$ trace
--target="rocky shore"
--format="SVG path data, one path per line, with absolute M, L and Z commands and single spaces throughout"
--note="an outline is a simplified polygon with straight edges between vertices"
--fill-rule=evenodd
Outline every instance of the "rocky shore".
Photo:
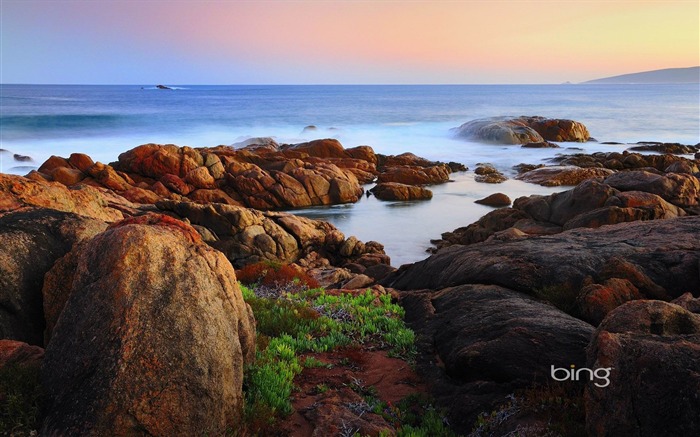
M 380 243 L 347 236 L 327 222 L 305 218 L 279 210 L 354 202 L 365 194 L 363 184 L 376 183 L 370 191 L 379 199 L 410 201 L 432 198 L 428 186 L 448 182 L 453 172 L 468 170 L 459 164 L 427 161 L 410 153 L 385 157 L 366 145 L 347 149 L 330 138 L 287 146 L 259 137 L 237 147 L 195 148 L 149 144 L 122 153 L 116 163 L 102 164 L 83 154 L 51 158 L 25 177 L 0 174 L 0 372 L 35 372 L 42 393 L 36 428 L 41 435 L 335 435 L 348 431 L 371 435 L 394 435 L 408 430 L 408 411 L 394 407 L 401 399 L 423 393 L 431 398 L 427 411 L 441 411 L 440 432 L 470 435 L 691 435 L 700 431 L 700 220 L 700 161 L 673 154 L 610 153 L 559 155 L 550 167 L 522 168 L 519 178 L 530 183 L 572 187 L 556 194 L 509 199 L 504 194 L 483 200 L 497 208 L 473 223 L 442 235 L 428 259 L 395 269 Z M 312 283 L 325 287 L 324 295 L 399 303 L 415 336 L 415 356 L 389 357 L 384 349 L 391 341 L 370 336 L 354 349 L 317 351 L 311 357 L 331 364 L 295 370 L 294 412 L 285 426 L 253 427 L 246 399 L 258 388 L 245 375 L 263 360 L 261 352 L 272 341 L 265 317 L 237 280 L 257 272 L 267 275 L 272 267 L 289 272 L 289 281 L 263 290 L 271 294 Z M 590 140 L 586 127 L 576 121 L 523 117 L 469 122 L 455 131 L 465 137 L 490 135 L 492 141 L 531 143 Z M 358 317 L 317 304 L 293 310 L 299 319 L 346 321 Z M 553 369 L 590 369 L 590 373 L 564 380 L 553 378 Z M 695 146 L 644 145 L 688 156 Z M 296 302 L 289 298 L 271 301 L 280 311 Z M 359 380 L 364 375 L 377 380 L 374 392 Z M 393 367 L 402 377 L 380 382 Z M 306 342 L 319 336 L 307 332 Z

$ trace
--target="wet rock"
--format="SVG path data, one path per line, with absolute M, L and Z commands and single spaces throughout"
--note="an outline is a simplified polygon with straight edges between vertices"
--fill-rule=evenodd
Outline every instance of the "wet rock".
M 423 187 L 403 184 L 392 182 L 387 182 L 383 183 L 380 183 L 370 190 L 379 200 L 397 200 L 401 201 L 418 200 L 426 200 L 431 199 L 433 195 L 431 191 Z
M 476 415 L 484 411 L 490 411 L 511 392 L 538 382 L 549 380 L 550 365 L 583 365 L 586 361 L 585 349 L 593 332 L 593 327 L 562 312 L 551 306 L 519 293 L 495 285 L 464 285 L 433 291 L 427 290 L 401 293 L 401 303 L 406 310 L 406 322 L 416 333 L 419 352 L 418 368 L 424 379 L 431 382 L 433 394 L 441 406 L 448 408 L 450 423 L 459 430 L 469 431 L 476 420 Z
M 173 435 L 177 433 L 218 435 L 238 427 L 243 405 L 242 392 L 243 365 L 253 360 L 255 336 L 252 314 L 243 300 L 230 264 L 221 254 L 202 243 L 195 230 L 181 222 L 165 216 L 152 215 L 121 222 L 99 235 L 80 249 L 68 299 L 46 351 L 42 369 L 42 379 L 47 401 L 42 434 L 53 435 L 76 433 Z
M 672 154 L 692 154 L 700 151 L 700 147 L 694 146 L 684 145 L 677 143 L 642 142 L 639 142 L 640 145 L 629 148 L 632 151 L 649 151 Z
M 548 141 L 544 141 L 540 142 L 535 142 L 523 144 L 521 147 L 524 148 L 560 148 L 560 146 L 554 143 L 552 143 Z
M 509 179 L 506 177 L 499 171 L 489 164 L 485 165 L 479 165 L 475 170 L 475 181 L 485 183 L 490 183 L 494 184 L 501 183 Z
M 29 156 L 18 154 L 13 154 L 13 157 L 15 161 L 22 162 L 33 162 L 33 159 Z
M 700 376 L 696 370 L 700 359 L 700 315 L 694 314 L 676 305 L 664 302 L 639 300 L 624 304 L 611 312 L 597 329 L 588 350 L 587 368 L 596 369 L 609 369 L 609 377 L 605 380 L 595 380 L 587 383 L 585 399 L 587 431 L 589 435 L 620 435 L 665 436 L 692 435 L 700 428 L 700 398 L 697 394 L 700 387 Z
M 392 182 L 409 185 L 430 185 L 443 183 L 449 181 L 450 168 L 445 164 L 438 164 L 438 165 L 427 167 L 406 165 L 391 167 L 385 167 L 384 171 L 378 176 L 377 181 L 380 183 Z
M 537 116 L 531 117 L 523 116 L 518 118 L 502 117 L 495 117 L 470 121 L 452 130 L 456 135 L 465 139 L 478 140 L 503 144 L 517 144 L 540 143 L 547 141 L 554 141 L 558 142 L 569 141 L 584 142 L 590 138 L 588 131 L 584 125 L 576 121 L 559 119 L 549 119 Z
M 502 193 L 494 193 L 482 199 L 476 200 L 475 203 L 481 204 L 489 206 L 498 207 L 510 206 L 512 200 L 508 196 Z
M 0 338 L 17 340 L 34 345 L 44 346 L 44 330 L 45 322 L 42 299 L 42 288 L 45 275 L 56 261 L 72 248 L 75 243 L 92 237 L 107 227 L 103 221 L 82 217 L 74 214 L 45 209 L 37 209 L 0 215 L 0 291 Z
M 571 166 L 559 166 L 555 167 L 545 167 L 534 169 L 518 175 L 516 178 L 525 182 L 538 184 L 544 186 L 575 186 L 585 180 L 604 178 L 613 174 L 612 170 L 600 168 L 583 168 Z

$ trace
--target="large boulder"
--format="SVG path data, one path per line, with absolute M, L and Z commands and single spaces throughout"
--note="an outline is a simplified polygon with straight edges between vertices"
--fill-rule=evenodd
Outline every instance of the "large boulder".
M 604 182 L 612 187 L 621 191 L 641 191 L 655 194 L 675 205 L 683 207 L 696 206 L 700 204 L 700 179 L 692 175 L 684 174 L 668 173 L 664 175 L 657 174 L 645 171 L 629 171 L 627 172 L 620 172 L 606 178 Z
M 162 215 L 148 215 L 118 223 L 79 248 L 70 286 L 70 294 L 47 347 L 42 369 L 42 381 L 46 396 L 46 413 L 42 435 L 221 435 L 236 428 L 241 416 L 243 365 L 254 357 L 255 330 L 251 312 L 243 300 L 232 267 L 222 254 L 203 243 L 195 230 L 182 222 Z
M 537 292 L 560 295 L 573 292 L 574 296 L 590 280 L 596 284 L 612 278 L 628 279 L 643 296 L 661 299 L 677 297 L 686 292 L 700 289 L 700 241 L 697 237 L 700 226 L 700 216 L 689 216 L 673 219 L 625 223 L 593 229 L 579 228 L 556 234 L 509 241 L 493 241 L 467 246 L 456 245 L 444 248 L 425 260 L 400 268 L 396 274 L 383 281 L 383 285 L 404 290 L 429 288 L 437 289 L 471 283 L 494 284 L 525 293 Z
M 586 360 L 585 349 L 593 332 L 593 327 L 533 298 L 498 286 L 478 285 L 463 285 L 436 291 L 401 292 L 401 302 L 406 310 L 406 321 L 417 334 L 417 344 L 420 354 L 418 363 L 425 380 L 431 382 L 431 388 L 439 403 L 450 411 L 450 423 L 467 432 L 480 412 L 489 411 L 515 390 L 549 380 L 550 366 L 584 365 Z
M 606 379 L 593 380 L 586 384 L 586 419 L 588 434 L 594 436 L 628 435 L 645 436 L 668 436 L 697 435 L 700 428 L 700 374 L 697 369 L 700 362 L 700 315 L 694 314 L 679 306 L 667 302 L 638 300 L 624 304 L 610 313 L 597 329 L 589 347 L 587 367 L 595 370 Z
M 457 136 L 467 139 L 504 144 L 518 144 L 541 143 L 545 141 L 555 141 L 562 142 L 567 141 L 584 142 L 589 140 L 590 136 L 586 127 L 578 121 L 560 119 L 552 119 L 536 116 L 523 116 L 519 117 L 496 117 L 473 120 L 464 124 L 452 130 Z
M 10 213 L 0 216 L 0 338 L 17 340 L 34 345 L 44 346 L 44 321 L 42 291 L 44 276 L 56 261 L 72 248 L 79 241 L 91 238 L 105 229 L 107 225 L 102 221 L 83 217 L 70 213 L 46 209 L 34 209 Z
M 38 369 L 41 365 L 44 355 L 44 351 L 41 347 L 14 340 L 0 339 L 0 370 L 10 366 L 14 366 L 26 368 L 33 368 Z

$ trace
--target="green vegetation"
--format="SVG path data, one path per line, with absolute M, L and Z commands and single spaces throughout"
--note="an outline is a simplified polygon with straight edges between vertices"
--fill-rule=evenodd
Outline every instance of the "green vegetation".
M 6 435 L 19 436 L 28 435 L 38 427 L 41 401 L 41 391 L 39 377 L 39 369 L 35 367 L 23 367 L 10 365 L 0 369 L 0 435 Z
M 329 295 L 322 288 L 306 289 L 302 287 L 294 292 L 270 293 L 269 287 L 253 284 L 249 287 L 241 285 L 244 298 L 251 306 L 257 320 L 258 346 L 255 363 L 246 369 L 244 388 L 246 392 L 246 416 L 249 427 L 254 432 L 272 425 L 277 418 L 286 416 L 292 412 L 291 395 L 294 389 L 293 379 L 304 369 L 329 365 L 312 357 L 301 358 L 302 354 L 331 351 L 342 346 L 359 345 L 389 350 L 390 355 L 410 361 L 415 357 L 414 333 L 403 324 L 404 309 L 392 302 L 389 295 L 376 296 L 369 290 L 357 295 Z M 368 411 L 384 411 L 387 406 L 376 400 L 376 394 L 369 391 L 365 394 L 376 401 L 367 405 Z M 322 384 L 316 388 L 320 392 L 330 389 Z M 289 289 L 286 285 L 280 284 L 283 289 Z

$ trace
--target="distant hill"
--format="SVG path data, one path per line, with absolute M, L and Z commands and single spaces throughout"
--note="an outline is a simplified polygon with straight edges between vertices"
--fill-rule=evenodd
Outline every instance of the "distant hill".
M 700 67 L 690 67 L 688 68 L 673 68 L 656 70 L 615 76 L 588 81 L 582 83 L 591 84 L 625 84 L 642 83 L 646 84 L 663 83 L 700 83 Z

